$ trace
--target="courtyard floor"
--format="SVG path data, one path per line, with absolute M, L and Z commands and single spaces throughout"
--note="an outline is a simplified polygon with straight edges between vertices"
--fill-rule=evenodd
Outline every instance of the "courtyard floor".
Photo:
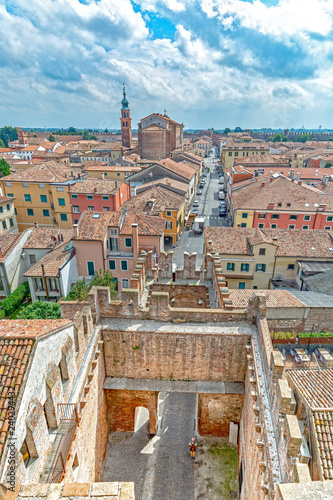
M 187 445 L 193 435 L 197 437 L 196 430 L 196 419 L 197 395 L 192 393 L 160 393 L 159 406 L 159 425 L 157 435 L 150 440 L 148 436 L 148 411 L 143 409 L 139 413 L 135 433 L 114 432 L 110 435 L 103 476 L 103 481 L 133 481 L 135 485 L 135 500 L 228 500 L 235 497 L 229 492 L 237 490 L 237 448 L 229 445 L 224 438 L 197 438 L 198 444 L 197 456 L 194 461 L 190 456 Z

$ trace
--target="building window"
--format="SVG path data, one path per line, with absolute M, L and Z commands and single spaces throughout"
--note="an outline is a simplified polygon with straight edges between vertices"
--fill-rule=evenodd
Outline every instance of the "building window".
M 110 207 L 103 207 L 103 211 L 108 212 L 110 211 Z
M 89 276 L 94 276 L 95 274 L 95 266 L 94 261 L 87 261 L 87 271 Z
M 266 266 L 266 264 L 257 264 L 256 267 L 256 272 L 265 272 Z
M 271 228 L 275 229 L 276 227 L 277 229 L 277 224 L 271 224 Z
M 127 289 L 129 288 L 129 279 L 124 279 L 123 277 L 122 282 L 122 288 Z
M 258 226 L 258 228 L 264 228 L 264 224 L 263 223 L 259 223 Z
M 231 156 L 232 156 L 232 152 L 229 152 L 228 155 Z
M 14 194 L 10 193 L 7 193 L 7 196 L 10 197 L 14 197 Z
M 277 205 L 278 207 L 282 207 L 282 203 L 280 202 L 278 202 Z
M 45 290 L 44 284 L 44 280 L 41 278 L 35 278 L 35 287 L 37 291 Z
M 110 243 L 110 250 L 113 251 L 118 251 L 118 238 L 112 237 L 109 239 Z
M 102 200 L 109 200 L 109 196 L 104 195 L 103 197 L 102 195 Z
M 31 195 L 29 194 L 24 194 L 24 198 L 26 202 L 31 202 Z
M 110 228 L 110 235 L 117 235 L 118 233 L 118 229 L 116 228 Z
M 60 217 L 61 221 L 67 221 L 67 214 L 62 214 L 64 213 L 60 214 Z
M 12 187 L 12 183 L 8 182 L 7 182 L 4 184 L 8 187 Z
M 304 215 L 304 221 L 310 221 L 311 217 L 310 215 Z
M 36 262 L 36 255 L 32 254 L 30 254 L 29 257 L 30 264 L 35 264 Z
M 10 211 L 10 204 L 8 204 L 6 205 L 7 211 Z
M 238 156 L 238 152 L 235 152 L 234 155 L 237 156 Z
M 26 182 L 22 183 L 22 186 L 25 187 L 29 187 L 29 183 L 24 183 Z
M 41 183 L 39 184 L 39 188 L 45 188 L 45 184 Z
M 0 213 L 3 213 L 3 208 L 4 207 L 0 206 Z
M 28 466 L 31 459 L 31 458 L 27 444 L 26 440 L 24 440 L 20 451 L 22 455 L 24 463 L 26 467 Z
M 78 195 L 77 194 L 73 194 L 71 195 L 72 199 L 78 199 Z
M 65 199 L 63 198 L 58 198 L 58 202 L 59 206 L 65 206 Z
M 167 229 L 171 230 L 172 228 L 172 221 L 166 221 L 166 229 Z
M 34 210 L 32 209 L 27 209 L 27 215 L 30 216 L 34 216 Z
M 63 191 L 63 187 L 58 187 L 55 189 L 59 192 L 62 192 Z
M 241 289 L 245 289 L 245 282 L 239 282 L 239 284 L 238 288 Z
M 295 265 L 293 264 L 288 264 L 287 269 L 290 270 L 294 270 Z
M 2 221 L 2 223 L 3 229 L 7 229 L 7 226 L 6 221 Z
M 248 217 L 248 213 L 242 213 L 242 217 L 243 219 Z
M 128 261 L 126 260 L 121 260 L 121 270 L 123 271 L 127 271 L 128 269 Z
M 309 229 L 309 226 L 308 225 L 304 225 L 303 224 L 302 229 Z
M 132 247 L 132 238 L 125 238 L 125 247 Z
M 295 225 L 289 225 L 289 227 L 288 225 L 289 229 L 295 229 Z
M 58 279 L 54 278 L 50 278 L 49 281 L 50 285 L 50 289 L 53 291 L 58 291 Z
M 241 223 L 241 227 L 247 228 L 245 227 L 247 227 L 247 223 Z
M 117 176 L 120 176 L 120 174 L 121 173 L 117 172 Z
M 75 219 L 74 222 L 74 224 L 78 224 L 78 219 Z
M 88 211 L 94 211 L 94 206 L 88 206 Z
M 233 263 L 227 263 L 227 270 L 230 271 L 234 271 L 235 269 L 235 264 Z
M 49 217 L 50 216 L 49 211 L 50 210 L 44 209 L 43 210 L 43 216 L 45 217 Z
M 93 200 L 94 199 L 93 195 L 87 195 L 87 200 Z
M 114 260 L 109 260 L 109 269 L 112 270 L 116 270 L 116 261 Z
M 259 255 L 265 255 L 266 251 L 266 249 L 264 248 L 260 248 L 259 251 Z
M 250 271 L 249 270 L 249 264 L 243 263 L 241 265 L 241 271 L 246 272 Z
M 331 227 L 329 226 L 325 226 L 324 229 L 327 230 L 331 230 Z
M 73 213 L 79 213 L 80 211 L 79 206 L 73 205 Z
M 294 214 L 290 214 L 292 215 L 289 215 L 289 220 L 297 220 L 298 216 Z
M 47 195 L 40 195 L 41 202 L 43 203 L 47 203 Z
M 261 219 L 265 219 L 266 218 L 266 214 L 258 214 L 258 218 Z
M 327 216 L 326 221 L 328 222 L 332 222 L 333 220 L 333 216 Z
M 10 227 L 13 227 L 14 223 L 13 224 L 13 219 L 11 218 L 9 219 Z

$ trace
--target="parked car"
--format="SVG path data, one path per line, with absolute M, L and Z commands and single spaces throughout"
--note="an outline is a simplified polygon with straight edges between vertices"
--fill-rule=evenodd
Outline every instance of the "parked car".
M 219 184 L 224 184 L 224 179 L 225 178 L 221 177 L 219 179 Z
M 220 204 L 220 208 L 225 207 L 226 207 L 226 205 L 225 201 L 221 201 Z
M 202 175 L 202 177 L 207 177 L 207 173 L 205 172 L 203 172 Z
M 200 204 L 198 200 L 195 200 L 193 203 L 193 207 L 199 207 Z
M 222 190 L 220 190 L 218 194 L 219 201 L 220 200 L 224 200 L 225 198 L 224 191 Z
M 226 216 L 226 210 L 224 208 L 220 208 L 219 215 L 221 217 Z
M 198 195 L 202 195 L 203 192 L 202 189 L 198 189 L 197 194 Z
M 202 190 L 204 189 L 204 183 L 202 183 L 199 185 L 199 189 Z
M 197 208 L 193 208 L 195 209 L 192 209 L 192 214 L 197 215 L 198 215 L 198 211 L 199 212 Z

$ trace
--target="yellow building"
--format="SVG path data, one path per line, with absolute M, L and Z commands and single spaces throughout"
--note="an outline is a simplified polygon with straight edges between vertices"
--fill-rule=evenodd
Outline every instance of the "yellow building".
M 140 167 L 130 166 L 115 166 L 103 164 L 104 165 L 91 165 L 87 164 L 84 169 L 87 173 L 87 177 L 99 178 L 100 179 L 115 180 L 124 181 L 126 177 L 132 174 L 140 171 L 141 169 Z
M 134 196 L 120 207 L 122 211 L 124 209 L 148 215 L 158 216 L 164 218 L 166 222 L 165 224 L 164 237 L 166 242 L 171 242 L 174 246 L 177 242 L 184 224 L 185 212 L 185 196 L 171 191 L 163 186 L 153 186 L 148 189 Z
M 231 168 L 234 164 L 235 160 L 239 161 L 243 158 L 250 156 L 257 155 L 264 155 L 269 153 L 269 146 L 266 142 L 258 143 L 253 142 L 249 143 L 243 142 L 245 143 L 228 143 L 222 146 L 221 157 L 221 164 L 224 170 L 232 169 Z
M 8 233 L 18 232 L 18 228 L 16 216 L 15 212 L 14 203 L 15 199 L 7 196 L 0 196 L 0 235 Z
M 68 228 L 72 228 L 72 223 L 71 210 L 69 198 L 69 185 L 80 178 L 80 173 L 75 169 L 52 163 L 53 164 L 44 164 L 28 169 L 20 170 L 1 179 L 2 192 L 6 197 L 15 198 L 15 205 L 17 221 L 19 231 L 23 231 L 37 223 L 41 226 L 49 227 Z
M 308 262 L 333 262 L 333 239 L 329 232 L 324 230 L 282 229 L 267 229 L 249 228 L 205 227 L 205 236 L 204 263 L 206 268 L 205 256 L 209 253 L 213 255 L 218 252 L 222 265 L 223 273 L 229 289 L 268 289 L 283 281 L 293 281 L 295 286 L 300 286 L 301 282 L 299 261 L 304 259 Z

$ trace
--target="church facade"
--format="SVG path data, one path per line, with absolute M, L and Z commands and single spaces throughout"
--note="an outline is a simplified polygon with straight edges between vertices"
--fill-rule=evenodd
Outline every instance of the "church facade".
M 158 160 L 163 158 L 167 158 L 171 156 L 172 151 L 183 146 L 183 129 L 184 125 L 178 123 L 171 119 L 165 114 L 154 113 L 142 119 L 138 125 L 138 153 L 141 158 L 152 160 Z

